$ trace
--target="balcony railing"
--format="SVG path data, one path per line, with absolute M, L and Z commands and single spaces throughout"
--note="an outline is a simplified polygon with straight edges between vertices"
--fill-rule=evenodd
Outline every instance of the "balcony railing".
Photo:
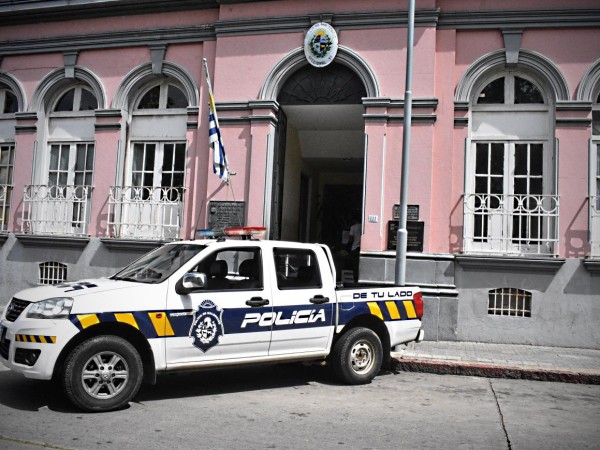
M 88 186 L 65 185 L 59 186 L 36 185 L 26 185 L 24 191 L 21 231 L 24 233 L 81 236 L 88 235 L 89 212 L 92 187 Z
M 6 231 L 8 226 L 10 207 L 10 202 L 13 186 L 7 185 L 0 185 L 0 231 Z
M 528 254 L 551 255 L 556 255 L 558 251 L 559 207 L 559 197 L 555 195 L 507 195 L 485 194 L 464 194 L 464 249 L 466 253 L 505 254 L 524 255 Z
M 107 227 L 107 235 L 110 237 L 136 239 L 171 240 L 178 239 L 180 234 L 183 210 L 183 200 L 185 188 L 181 187 L 112 186 L 109 195 L 109 213 Z

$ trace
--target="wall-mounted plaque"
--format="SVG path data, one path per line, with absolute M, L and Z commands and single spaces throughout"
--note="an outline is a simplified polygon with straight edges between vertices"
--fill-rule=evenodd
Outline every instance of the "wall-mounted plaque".
M 208 218 L 208 228 L 215 230 L 221 230 L 228 227 L 240 226 L 244 226 L 245 210 L 245 202 L 225 201 L 209 201 Z
M 419 205 L 407 205 L 407 221 L 419 221 Z M 393 220 L 399 220 L 400 216 L 400 205 L 397 204 L 393 206 Z
M 424 222 L 420 221 L 407 221 L 407 251 L 412 252 L 423 252 L 424 230 Z M 397 241 L 398 221 L 388 221 L 388 225 L 387 250 L 396 250 L 397 246 Z

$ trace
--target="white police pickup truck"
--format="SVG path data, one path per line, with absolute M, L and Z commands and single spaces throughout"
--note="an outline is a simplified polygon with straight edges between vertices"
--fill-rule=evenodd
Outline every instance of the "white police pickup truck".
M 421 324 L 423 304 L 418 288 L 382 287 L 347 289 L 336 285 L 336 274 L 330 249 L 324 245 L 274 241 L 220 239 L 171 242 L 147 254 L 112 277 L 31 288 L 17 293 L 6 307 L 0 319 L 0 361 L 9 368 L 30 378 L 60 380 L 68 397 L 76 406 L 89 411 L 104 411 L 124 407 L 136 394 L 142 381 L 155 382 L 157 374 L 166 371 L 189 370 L 252 363 L 323 360 L 331 364 L 337 376 L 344 382 L 354 384 L 368 383 L 375 377 L 394 345 L 423 339 Z

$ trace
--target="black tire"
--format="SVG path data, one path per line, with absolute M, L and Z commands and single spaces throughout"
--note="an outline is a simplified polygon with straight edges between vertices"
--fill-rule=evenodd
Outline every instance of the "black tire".
M 126 406 L 139 390 L 143 377 L 143 368 L 141 359 L 135 348 L 126 340 L 116 336 L 108 335 L 94 337 L 81 343 L 67 357 L 63 374 L 63 386 L 68 397 L 73 404 L 86 411 L 108 411 L 118 409 Z
M 346 383 L 356 385 L 370 383 L 379 372 L 381 368 L 383 357 L 383 351 L 381 342 L 376 333 L 367 328 L 358 327 L 350 330 L 339 338 L 334 347 L 332 353 L 332 364 L 335 375 L 342 381 Z

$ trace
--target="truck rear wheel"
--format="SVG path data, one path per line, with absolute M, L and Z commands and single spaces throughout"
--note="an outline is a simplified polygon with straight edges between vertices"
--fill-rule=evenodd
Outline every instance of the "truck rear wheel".
M 335 374 L 341 380 L 349 384 L 365 384 L 370 382 L 379 372 L 381 368 L 383 357 L 382 343 L 376 333 L 369 329 L 360 327 L 351 330 L 344 334 L 336 343 L 333 349 L 332 356 L 332 363 Z
M 133 398 L 139 389 L 142 381 L 143 371 L 142 361 L 137 351 L 128 341 L 116 336 L 98 336 L 85 341 L 75 348 L 67 358 L 63 378 L 64 389 L 71 402 L 81 409 L 88 411 L 107 411 L 122 408 Z

